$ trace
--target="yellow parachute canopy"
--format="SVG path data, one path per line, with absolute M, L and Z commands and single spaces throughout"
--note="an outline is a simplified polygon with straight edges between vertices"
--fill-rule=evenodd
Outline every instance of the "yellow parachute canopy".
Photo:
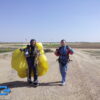
M 12 61 L 11 62 L 12 68 L 16 70 L 18 74 L 18 75 L 20 78 L 24 78 L 27 77 L 28 64 L 27 63 L 26 58 L 24 54 L 24 52 L 22 52 L 18 49 L 17 49 L 13 52 L 12 57 Z M 40 76 L 45 75 L 48 70 L 48 62 L 46 56 L 45 56 L 43 48 L 42 43 L 36 43 L 36 46 L 40 52 L 40 56 L 38 58 L 38 67 L 37 65 L 38 72 L 38 76 Z M 32 75 L 33 77 L 33 74 Z

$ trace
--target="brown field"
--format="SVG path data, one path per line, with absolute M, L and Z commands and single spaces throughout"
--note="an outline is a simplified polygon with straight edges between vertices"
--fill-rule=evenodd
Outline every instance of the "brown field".
M 85 49 L 83 48 L 90 49 L 100 49 L 100 42 L 67 42 L 67 44 L 73 48 L 82 48 Z M 9 48 L 13 47 L 11 48 L 17 48 L 22 46 L 25 45 L 30 44 L 28 43 L 0 43 L 0 49 L 2 47 L 6 48 L 4 47 L 11 47 Z M 43 42 L 44 46 L 50 48 L 48 47 L 53 48 L 60 46 L 59 45 L 59 43 L 57 42 L 44 42 L 44 44 Z
M 97 44 L 94 43 L 90 45 L 87 43 L 88 44 L 83 44 L 84 45 L 83 48 L 85 49 L 78 49 L 77 46 L 79 47 L 79 45 L 82 46 L 82 44 L 76 44 L 76 46 L 75 47 L 71 43 L 70 45 L 75 48 L 75 53 L 71 58 L 72 61 L 69 64 L 68 70 L 67 73 L 67 84 L 64 86 L 60 86 L 59 80 L 60 81 L 61 81 L 61 77 L 59 73 L 59 69 L 58 64 L 56 60 L 58 58 L 53 54 L 55 53 L 47 53 L 46 55 L 48 59 L 49 63 L 49 70 L 47 74 L 45 76 L 39 77 L 40 86 L 36 88 L 35 89 L 32 85 L 30 86 L 27 84 L 26 79 L 22 79 L 18 77 L 16 71 L 14 71 L 11 67 L 11 57 L 12 53 L 1 53 L 0 56 L 0 85 L 6 85 L 10 87 L 12 92 L 7 96 L 0 96 L 0 100 L 100 100 L 100 48 L 100 44 L 97 43 Z M 0 48 L 4 48 L 8 47 L 12 48 L 18 48 L 21 46 L 18 46 L 19 44 L 0 44 Z M 88 50 L 87 48 L 88 45 Z

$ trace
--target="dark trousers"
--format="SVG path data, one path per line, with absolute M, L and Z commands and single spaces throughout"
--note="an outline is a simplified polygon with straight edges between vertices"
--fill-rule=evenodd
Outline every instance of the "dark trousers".
M 37 65 L 34 64 L 34 57 L 29 57 L 27 58 L 28 68 L 28 80 L 31 80 L 31 75 L 33 71 L 34 77 L 34 81 L 38 81 L 38 76 L 37 69 Z

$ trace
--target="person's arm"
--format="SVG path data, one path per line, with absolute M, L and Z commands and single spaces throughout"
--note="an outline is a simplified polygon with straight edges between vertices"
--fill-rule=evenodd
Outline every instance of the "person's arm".
M 20 48 L 21 53 L 22 52 L 26 50 L 25 49 Z
M 56 56 L 60 56 L 59 49 L 56 49 L 55 54 Z
M 24 51 L 25 53 L 26 49 L 30 46 L 28 44 L 26 48 L 20 48 L 20 51 L 23 52 Z
M 37 50 L 36 53 L 37 56 L 40 56 L 40 50 Z
M 38 63 L 38 57 L 41 55 L 39 50 L 36 48 L 34 52 L 35 59 L 34 64 L 37 65 Z
M 75 54 L 74 53 L 74 50 L 70 47 L 68 46 L 70 56 L 71 55 Z
M 35 48 L 34 55 L 36 56 L 40 56 L 40 50 L 37 49 L 39 48 Z

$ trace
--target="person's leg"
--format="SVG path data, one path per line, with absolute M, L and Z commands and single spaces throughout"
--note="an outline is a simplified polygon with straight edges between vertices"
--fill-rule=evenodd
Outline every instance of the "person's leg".
M 38 81 L 38 77 L 37 66 L 35 64 L 33 68 L 34 77 L 34 81 Z
M 63 83 L 66 82 L 66 78 L 67 70 L 67 65 L 63 66 L 63 76 L 62 74 L 63 78 Z
M 60 70 L 62 78 L 62 83 L 65 83 L 66 81 L 66 77 L 67 69 L 67 65 L 64 66 L 60 65 Z
M 63 65 L 59 64 L 60 73 L 62 78 L 62 81 L 60 82 L 63 82 L 63 75 L 62 66 Z
M 32 69 L 31 65 L 32 67 L 31 60 L 30 58 L 27 58 L 28 68 L 28 72 L 27 79 L 28 83 L 32 83 L 31 78 Z
M 37 65 L 34 64 L 34 58 L 32 58 L 32 69 L 34 76 L 34 83 L 33 81 L 34 85 L 38 85 L 38 76 Z

